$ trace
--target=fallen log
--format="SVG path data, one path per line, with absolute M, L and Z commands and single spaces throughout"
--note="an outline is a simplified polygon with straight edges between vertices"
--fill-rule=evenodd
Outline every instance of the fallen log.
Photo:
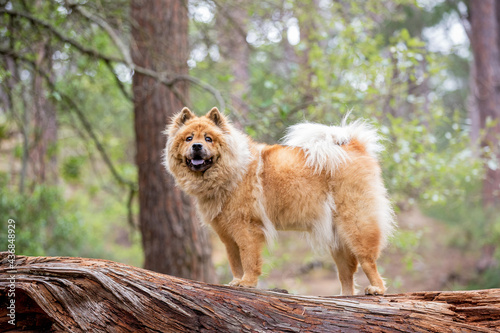
M 279 332 L 458 332 L 483 332 L 500 331 L 500 289 L 447 292 L 443 291 L 410 293 L 379 296 L 319 297 L 291 295 L 277 292 L 209 284 L 169 276 L 105 260 L 64 257 L 31 257 L 19 256 L 11 263 L 4 251 L 0 256 L 0 332 L 18 331 L 69 332 L 258 332 L 266 331 Z M 9 309 L 13 279 L 15 284 L 15 326 L 9 324 Z

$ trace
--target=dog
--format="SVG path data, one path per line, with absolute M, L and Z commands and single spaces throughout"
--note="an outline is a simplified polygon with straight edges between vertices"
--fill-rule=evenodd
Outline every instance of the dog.
M 355 294 L 354 274 L 360 264 L 370 283 L 365 290 L 365 294 L 384 294 L 386 286 L 377 269 L 376 261 L 395 225 L 393 210 L 384 185 L 377 156 L 383 148 L 376 130 L 365 122 L 359 120 L 347 125 L 345 117 L 340 126 L 329 126 L 312 123 L 302 123 L 290 127 L 281 145 L 259 144 L 233 126 L 229 120 L 217 108 L 213 108 L 204 116 L 198 117 L 186 107 L 173 117 L 165 132 L 168 137 L 164 153 L 164 164 L 182 190 L 195 199 L 200 219 L 214 229 L 225 246 L 233 278 L 229 286 L 256 287 L 262 266 L 261 250 L 265 242 L 272 243 L 280 229 L 307 232 L 314 246 L 329 250 L 337 266 L 342 296 Z

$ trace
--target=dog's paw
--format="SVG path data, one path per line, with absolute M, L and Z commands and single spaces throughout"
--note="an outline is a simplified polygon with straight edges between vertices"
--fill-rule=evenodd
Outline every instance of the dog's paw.
M 228 284 L 231 286 L 235 286 L 244 287 L 253 288 L 257 286 L 257 281 L 252 280 L 248 280 L 244 279 L 235 278 Z
M 241 279 L 237 278 L 232 278 L 234 279 L 230 282 L 229 283 L 230 286 L 240 286 Z
M 370 285 L 365 290 L 365 294 L 368 295 L 383 295 L 385 292 L 385 287 L 383 290 L 382 288 Z
M 257 280 L 250 280 L 242 279 L 239 284 L 239 286 L 243 287 L 254 288 L 257 286 Z

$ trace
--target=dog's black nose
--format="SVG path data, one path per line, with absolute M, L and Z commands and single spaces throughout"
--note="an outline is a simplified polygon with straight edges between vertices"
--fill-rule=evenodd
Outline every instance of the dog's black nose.
M 201 143 L 194 143 L 192 146 L 192 150 L 194 151 L 198 151 L 202 150 L 203 146 Z

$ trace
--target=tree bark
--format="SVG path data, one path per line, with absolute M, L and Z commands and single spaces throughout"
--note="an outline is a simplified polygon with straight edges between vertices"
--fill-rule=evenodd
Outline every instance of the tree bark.
M 485 179 L 483 185 L 483 203 L 487 208 L 500 204 L 500 150 L 499 146 L 500 124 L 500 78 L 500 69 L 499 24 L 496 6 L 500 6 L 496 0 L 483 0 L 481 1 L 470 1 L 471 44 L 474 56 L 475 76 L 475 95 L 479 117 L 480 127 L 484 132 L 481 142 L 485 158 L 489 160 L 485 165 Z
M 269 331 L 276 332 L 480 332 L 500 331 L 500 289 L 448 292 L 423 292 L 378 296 L 321 297 L 292 295 L 277 292 L 207 284 L 173 277 L 105 260 L 62 257 L 30 257 L 18 256 L 14 262 L 9 263 L 7 251 L 0 254 L 0 333 L 12 330 L 25 331 L 64 332 L 237 332 Z M 15 298 L 16 329 L 9 323 L 7 306 Z M 12 283 L 15 283 L 15 297 L 8 296 Z
M 135 126 L 137 154 L 136 158 L 139 175 L 139 216 L 145 259 L 144 267 L 148 269 L 181 277 L 207 281 L 214 281 L 214 276 L 209 239 L 206 231 L 202 229 L 193 211 L 190 200 L 176 187 L 172 178 L 168 176 L 162 164 L 162 155 L 166 139 L 162 133 L 171 116 L 185 106 L 182 102 L 188 100 L 188 86 L 186 81 L 179 82 L 170 90 L 155 79 L 136 72 L 133 77 Z M 132 41 L 131 53 L 134 63 L 139 66 L 169 75 L 188 75 L 187 61 L 189 52 L 188 47 L 188 27 L 187 2 L 175 0 L 132 0 L 131 5 Z

